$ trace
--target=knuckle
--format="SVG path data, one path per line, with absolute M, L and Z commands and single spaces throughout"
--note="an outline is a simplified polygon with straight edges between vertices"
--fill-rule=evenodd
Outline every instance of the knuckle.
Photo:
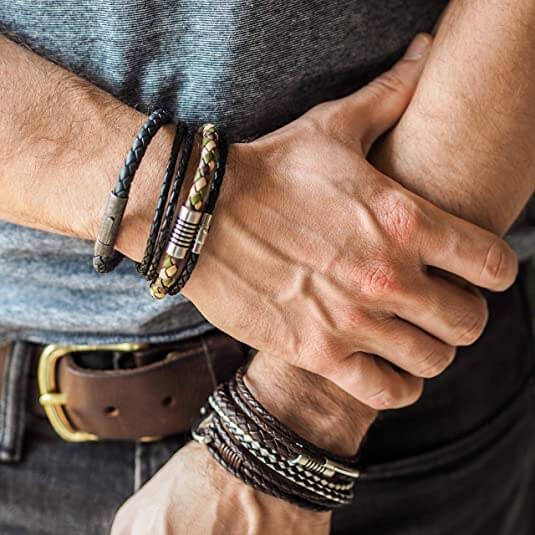
M 417 402 L 421 397 L 423 393 L 424 385 L 423 380 L 417 380 L 408 385 L 407 386 L 407 391 L 404 404 L 403 406 L 408 406 L 413 404 Z
M 384 410 L 401 408 L 412 404 L 420 398 L 423 391 L 423 381 L 400 381 L 399 384 L 384 383 L 376 390 L 370 394 L 366 400 L 366 404 L 376 410 Z
M 370 266 L 365 272 L 362 279 L 362 292 L 366 295 L 373 297 L 380 297 L 400 290 L 401 286 L 400 276 L 395 268 L 390 263 L 382 262 Z
M 375 79 L 368 84 L 367 88 L 372 95 L 379 97 L 384 97 L 385 93 L 395 93 L 402 92 L 406 86 L 405 82 L 394 70 L 390 70 Z
M 305 369 L 323 376 L 328 375 L 336 365 L 341 357 L 337 344 L 332 337 L 320 333 L 319 335 L 308 338 L 305 346 L 302 350 L 295 354 L 292 360 L 292 365 Z
M 464 346 L 473 344 L 482 334 L 486 326 L 488 314 L 484 312 L 482 313 L 471 312 L 464 313 L 456 324 L 454 329 L 456 341 L 456 345 Z
M 398 192 L 393 193 L 391 192 L 384 196 L 380 203 L 378 216 L 387 235 L 396 241 L 403 244 L 411 242 L 421 229 L 422 221 L 422 216 L 418 207 L 415 201 Z
M 301 135 L 310 135 L 312 136 L 317 134 L 317 132 L 323 129 L 324 118 L 324 114 L 320 108 L 321 103 L 313 108 L 308 112 L 301 116 L 299 120 L 299 126 L 302 130 Z
M 348 107 L 344 100 L 342 99 L 337 101 L 330 101 L 317 105 L 318 109 L 318 117 L 322 117 L 318 122 L 323 133 L 331 139 L 333 139 L 349 147 L 355 147 L 357 143 L 354 124 L 349 120 Z
M 514 254 L 501 239 L 497 238 L 492 241 L 487 250 L 482 270 L 482 275 L 495 283 L 498 288 L 506 288 L 513 282 L 516 276 L 517 268 L 517 261 Z
M 396 393 L 392 391 L 392 389 L 385 385 L 380 388 L 369 395 L 365 401 L 372 408 L 376 410 L 382 410 L 393 409 L 398 407 L 399 400 L 397 398 Z
M 418 363 L 416 367 L 418 376 L 425 378 L 432 378 L 437 376 L 444 372 L 451 364 L 454 360 L 456 351 L 454 347 L 450 346 L 446 346 L 444 349 L 438 350 L 435 349 L 427 352 L 424 356 Z

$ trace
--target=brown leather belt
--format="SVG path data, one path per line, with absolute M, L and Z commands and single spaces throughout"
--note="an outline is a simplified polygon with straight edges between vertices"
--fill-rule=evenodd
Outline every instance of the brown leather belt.
M 218 383 L 227 380 L 247 359 L 247 347 L 221 332 L 215 332 L 172 344 L 138 347 L 124 344 L 115 346 L 49 346 L 37 349 L 37 372 L 39 387 L 33 381 L 31 405 L 34 411 L 49 418 L 51 424 L 63 439 L 73 441 L 85 441 L 111 439 L 144 441 L 157 439 L 189 430 L 201 407 Z M 9 363 L 9 350 L 0 350 L 0 388 Z M 105 363 L 106 369 L 86 368 L 83 363 L 95 358 Z M 129 369 L 113 368 L 112 361 L 128 361 Z

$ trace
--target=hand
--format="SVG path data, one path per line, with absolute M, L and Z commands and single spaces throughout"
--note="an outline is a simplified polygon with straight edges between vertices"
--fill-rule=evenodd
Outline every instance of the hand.
M 291 535 L 325 535 L 329 534 L 330 514 L 310 512 L 249 488 L 217 464 L 203 445 L 192 442 L 179 451 L 147 484 L 124 504 L 117 514 L 110 535 L 223 535 L 243 533 L 258 535 L 286 534 Z
M 515 255 L 500 238 L 445 212 L 407 190 L 371 166 L 365 159 L 373 142 L 397 122 L 409 102 L 426 60 L 413 50 L 392 69 L 355 94 L 342 99 L 318 105 L 296 121 L 249 144 L 232 145 L 227 175 L 211 233 L 197 268 L 183 292 L 213 324 L 229 334 L 273 356 L 278 356 L 328 379 L 369 406 L 378 409 L 400 407 L 414 402 L 421 393 L 422 379 L 439 375 L 453 360 L 456 346 L 472 344 L 481 334 L 487 319 L 486 301 L 478 293 L 437 275 L 435 268 L 454 274 L 476 285 L 498 291 L 507 288 L 515 278 L 517 266 Z
M 331 514 L 307 511 L 248 487 L 217 464 L 203 445 L 191 443 L 182 449 L 139 491 L 122 506 L 115 519 L 111 535 L 193 535 L 247 533 L 258 535 L 286 534 L 290 535 L 328 535 Z M 286 425 L 316 445 L 342 455 L 354 455 L 375 414 L 369 408 L 360 404 L 325 380 L 259 353 L 247 371 L 246 379 L 256 398 Z

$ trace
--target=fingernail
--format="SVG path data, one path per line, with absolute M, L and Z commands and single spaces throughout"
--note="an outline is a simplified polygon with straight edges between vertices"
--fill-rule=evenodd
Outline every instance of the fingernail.
M 419 60 L 423 58 L 427 53 L 430 47 L 430 40 L 428 36 L 420 34 L 414 39 L 405 54 L 404 59 L 411 60 Z

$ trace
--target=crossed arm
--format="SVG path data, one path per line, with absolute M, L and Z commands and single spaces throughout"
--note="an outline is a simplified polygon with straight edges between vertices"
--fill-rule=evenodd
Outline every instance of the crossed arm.
M 499 234 L 505 233 L 535 189 L 535 74 L 535 31 L 535 6 L 529 1 L 510 2 L 473 0 L 452 2 L 442 21 L 423 75 L 412 101 L 396 128 L 376 146 L 370 157 L 374 165 L 410 189 L 449 211 Z M 260 399 L 288 425 L 328 448 L 338 447 L 340 453 L 355 452 L 375 413 L 324 379 L 258 354 L 250 369 L 250 382 Z M 268 534 L 272 527 L 288 533 L 328 533 L 328 517 L 301 512 L 294 517 L 295 510 L 263 496 L 256 496 L 257 517 L 262 517 Z M 195 505 L 184 496 L 184 510 L 175 504 L 170 506 L 156 485 L 163 481 L 173 481 L 173 475 L 164 468 L 155 480 L 156 484 L 141 492 L 141 499 L 164 504 L 158 515 L 173 524 L 172 519 Z M 170 471 L 202 453 L 191 451 L 170 462 Z M 223 476 L 216 467 L 197 478 L 208 477 L 217 489 Z M 135 498 L 122 513 L 135 519 Z M 218 516 L 222 523 L 231 521 L 222 508 Z M 241 507 L 254 511 L 243 499 Z M 395 91 L 400 80 L 391 79 Z M 216 502 L 225 500 L 216 492 Z M 266 386 L 265 377 L 273 379 Z
M 535 24 L 535 9 L 529 0 L 512 1 L 507 12 L 502 1 L 454 0 L 442 24 L 417 93 L 398 126 L 370 155 L 374 164 L 410 190 L 461 217 L 497 233 L 505 232 L 533 191 L 533 156 L 535 101 L 534 56 L 535 38 L 530 30 Z M 21 48 L 2 39 L 0 47 L 4 84 L 2 106 L 4 116 L 14 115 L 9 129 L 4 121 L 0 127 L 0 138 L 6 141 L 0 150 L 0 217 L 16 223 L 90 239 L 94 236 L 103 202 L 131 138 L 142 119 L 139 114 Z M 290 425 L 325 447 L 337 446 L 340 453 L 353 452 L 374 416 L 373 411 L 327 380 L 295 368 L 280 359 L 275 361 L 267 351 L 254 360 L 248 379 L 262 401 Z M 145 235 L 158 189 L 153 177 L 161 177 L 172 135 L 168 128 L 157 139 L 138 178 L 119 246 L 134 259 L 141 256 L 143 244 L 139 237 Z M 319 534 L 328 529 L 328 516 L 311 515 L 247 490 L 215 468 L 207 471 L 195 467 L 191 480 L 225 486 L 225 497 L 221 504 L 251 512 L 243 517 L 252 522 L 258 519 L 249 507 L 254 503 L 262 514 L 280 525 L 316 526 Z M 486 285 L 497 290 L 506 286 L 515 274 L 509 255 L 498 241 L 491 241 L 486 233 L 476 235 L 500 261 L 494 262 Z M 406 94 L 394 73 L 374 88 L 387 105 L 392 93 Z M 201 262 L 188 292 L 195 302 L 208 262 Z M 230 176 L 249 155 L 235 148 L 231 153 Z M 407 403 L 419 387 L 407 376 L 402 377 L 405 392 L 411 392 L 400 404 Z M 177 474 L 192 467 L 180 455 L 169 466 Z M 203 451 L 193 448 L 183 454 L 193 456 L 198 463 L 206 462 Z M 445 361 L 446 348 L 457 345 L 453 334 L 442 347 Z M 318 407 L 329 407 L 331 416 L 317 415 Z M 459 235 L 468 236 L 476 228 L 464 227 Z M 161 479 L 155 480 L 160 489 L 170 490 Z M 85 198 L 85 211 L 79 211 L 79 198 Z M 307 426 L 302 423 L 303 411 L 310 416 Z M 179 501 L 176 496 L 170 505 L 171 514 Z M 93 195 L 87 195 L 87 184 L 92 184 Z M 192 512 L 196 502 L 191 501 L 186 509 Z M 475 329 L 474 340 L 485 321 Z M 344 384 L 346 391 L 354 386 Z

